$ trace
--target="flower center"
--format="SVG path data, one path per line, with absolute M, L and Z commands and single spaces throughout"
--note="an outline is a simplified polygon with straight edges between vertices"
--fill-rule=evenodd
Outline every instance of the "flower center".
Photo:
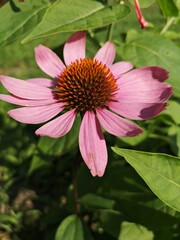
M 94 111 L 97 107 L 103 108 L 107 107 L 107 103 L 111 101 L 116 92 L 118 88 L 116 81 L 110 70 L 106 66 L 99 62 L 95 59 L 85 58 L 86 59 L 77 60 L 70 65 L 66 67 L 66 68 L 61 74 L 57 80 L 56 91 L 57 96 L 60 102 L 66 102 L 65 106 L 68 110 L 73 109 L 78 113 L 84 114 L 87 110 Z

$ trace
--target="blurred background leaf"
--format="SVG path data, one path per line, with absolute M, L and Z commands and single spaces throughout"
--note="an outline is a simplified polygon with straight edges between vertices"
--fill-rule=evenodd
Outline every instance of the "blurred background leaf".
M 24 36 L 32 30 L 42 19 L 49 4 L 48 0 L 33 1 L 27 0 L 22 4 L 17 0 L 12 0 L 7 3 L 2 7 L 0 9 L 0 22 L 4 24 L 0 24 L 0 46 L 4 46 Z

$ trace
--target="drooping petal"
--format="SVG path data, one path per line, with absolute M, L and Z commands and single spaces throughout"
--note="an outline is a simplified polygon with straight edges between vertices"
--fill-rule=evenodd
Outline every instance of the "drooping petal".
M 149 89 L 149 87 L 153 88 L 155 86 L 164 81 L 169 77 L 169 73 L 164 69 L 160 67 L 152 66 L 148 66 L 150 67 L 144 67 L 132 70 L 127 73 L 122 75 L 117 81 L 120 87 L 126 88 L 130 88 L 136 90 L 134 91 L 141 89 L 139 88 Z
M 107 163 L 107 153 L 106 144 L 101 130 L 100 125 L 94 113 L 87 111 L 84 116 L 81 124 L 79 136 L 79 143 L 80 151 L 84 160 L 86 164 L 90 170 L 92 175 L 95 176 L 102 176 L 104 173 Z
M 170 85 L 162 82 L 168 78 L 168 72 L 162 68 L 158 67 L 145 67 L 134 70 L 122 75 L 117 81 L 119 88 L 117 93 L 114 99 L 124 103 L 156 103 L 165 101 L 170 97 L 172 93 L 172 89 Z
M 155 88 L 155 85 L 153 90 L 151 87 L 149 89 L 145 89 L 145 91 L 143 88 L 136 91 L 132 90 L 134 89 L 127 88 L 129 89 L 124 89 L 123 87 L 118 89 L 118 92 L 114 98 L 114 100 L 118 100 L 121 104 L 123 102 L 131 104 L 132 102 L 141 103 L 158 103 L 166 101 L 172 94 L 173 91 L 170 85 L 168 84 L 163 83 L 159 83 L 159 87 L 158 84 Z
M 161 112 L 164 110 L 167 105 L 167 103 L 136 103 L 130 102 L 132 103 L 116 102 L 110 102 L 108 105 L 108 106 L 111 110 L 124 117 L 135 120 L 143 120 L 155 117 L 156 116 Z
M 67 66 L 68 65 L 69 65 L 76 60 L 84 59 L 85 57 L 85 39 L 86 35 L 85 31 L 81 31 L 74 34 L 69 38 L 65 44 L 64 49 L 64 60 Z
M 54 98 L 52 90 L 48 88 L 40 86 L 37 87 L 37 85 L 33 83 L 27 81 L 21 80 L 14 78 L 6 76 L 0 76 L 0 80 L 3 85 L 9 92 L 18 97 L 26 99 L 41 99 Z
M 133 123 L 128 121 L 105 109 L 97 109 L 96 111 L 98 119 L 103 128 L 108 132 L 116 136 L 123 136 L 121 137 L 130 136 L 134 136 L 138 135 L 144 131 L 139 127 Z
M 38 85 L 44 87 L 46 87 L 51 88 L 55 86 L 56 82 L 53 80 L 48 79 L 44 78 L 31 78 L 33 79 L 28 79 L 27 81 Z
M 69 132 L 74 122 L 76 115 L 74 110 L 70 110 L 59 117 L 49 122 L 41 127 L 37 130 L 35 131 L 36 135 L 44 136 L 48 136 L 54 138 L 58 138 L 65 135 L 65 134 Z
M 63 110 L 63 104 L 61 103 L 55 103 L 55 104 L 43 106 L 31 107 L 24 107 L 11 110 L 8 112 L 9 116 L 18 121 L 23 123 L 32 124 L 36 124 L 48 121 L 49 120 L 55 116 Z
M 38 65 L 45 73 L 54 78 L 58 77 L 64 69 L 65 67 L 63 63 L 57 55 L 50 49 L 42 45 L 40 45 L 35 48 L 35 55 L 36 61 Z
M 58 102 L 58 100 L 52 98 L 39 100 L 31 100 L 20 98 L 19 98 L 15 96 L 4 94 L 0 94 L 0 99 L 7 102 L 17 105 L 22 106 L 38 106 L 50 104 Z
M 121 61 L 123 62 L 118 62 L 114 64 L 111 66 L 110 65 L 110 69 L 113 75 L 116 79 L 120 77 L 123 73 L 127 72 L 133 68 L 133 65 L 129 62 L 125 62 Z
M 114 44 L 110 42 L 107 42 L 99 49 L 94 58 L 101 62 L 101 63 L 106 64 L 107 67 L 110 67 L 112 64 L 114 60 L 115 56 L 115 49 Z

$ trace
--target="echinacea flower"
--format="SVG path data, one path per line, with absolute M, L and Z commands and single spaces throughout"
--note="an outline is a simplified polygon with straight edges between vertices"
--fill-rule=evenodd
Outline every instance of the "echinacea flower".
M 69 132 L 77 115 L 81 115 L 82 119 L 79 135 L 79 145 L 81 154 L 86 164 L 90 170 L 93 176 L 103 176 L 107 162 L 107 153 L 106 144 L 102 133 L 101 126 L 108 132 L 116 136 L 135 136 L 142 133 L 142 129 L 125 118 L 136 120 L 144 120 L 154 117 L 164 110 L 167 104 L 165 101 L 169 98 L 172 93 L 172 89 L 169 84 L 163 83 L 168 77 L 168 72 L 162 68 L 154 66 L 143 67 L 134 70 L 132 64 L 128 62 L 118 62 L 113 64 L 115 56 L 115 48 L 112 42 L 106 42 L 99 50 L 96 54 L 93 59 L 85 57 L 85 32 L 81 31 L 72 35 L 65 44 L 64 49 L 64 64 L 55 53 L 46 47 L 41 45 L 35 48 L 35 56 L 37 63 L 42 70 L 54 79 L 39 78 L 29 79 L 25 81 L 6 76 L 0 76 L 0 80 L 3 85 L 12 95 L 0 94 L 0 99 L 23 107 L 8 111 L 8 114 L 17 121 L 24 123 L 33 124 L 43 123 L 53 118 L 55 118 L 36 130 L 36 135 L 58 138 Z

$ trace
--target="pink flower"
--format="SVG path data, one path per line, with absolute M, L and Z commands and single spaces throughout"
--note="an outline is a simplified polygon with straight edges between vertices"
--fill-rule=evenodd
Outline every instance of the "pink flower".
M 26 81 L 13 78 L 6 76 L 0 76 L 0 80 L 3 85 L 12 95 L 0 94 L 0 99 L 23 107 L 8 111 L 8 114 L 17 121 L 24 123 L 33 124 L 43 123 L 53 118 L 55 118 L 36 130 L 36 135 L 58 138 L 68 133 L 74 122 L 76 115 L 80 114 L 82 118 L 79 135 L 79 143 L 80 151 L 85 162 L 93 176 L 103 176 L 107 162 L 107 151 L 105 142 L 100 125 L 108 132 L 116 136 L 135 136 L 142 133 L 142 129 L 133 123 L 125 119 L 144 120 L 154 117 L 164 110 L 166 105 L 165 101 L 169 98 L 172 93 L 171 85 L 163 83 L 168 77 L 168 72 L 160 67 L 152 66 L 132 70 L 133 66 L 128 62 L 118 62 L 113 64 L 115 56 L 115 48 L 112 42 L 106 42 L 99 50 L 96 54 L 93 59 L 85 58 L 85 32 L 77 32 L 69 38 L 64 47 L 64 58 L 65 64 L 61 61 L 57 55 L 45 46 L 39 45 L 35 50 L 35 55 L 37 63 L 42 70 L 54 79 L 39 78 L 29 79 Z
M 140 7 L 139 2 L 138 0 L 134 0 L 136 12 L 137 17 L 140 24 L 141 28 L 145 28 L 148 27 L 148 23 L 144 18 L 141 11 Z

